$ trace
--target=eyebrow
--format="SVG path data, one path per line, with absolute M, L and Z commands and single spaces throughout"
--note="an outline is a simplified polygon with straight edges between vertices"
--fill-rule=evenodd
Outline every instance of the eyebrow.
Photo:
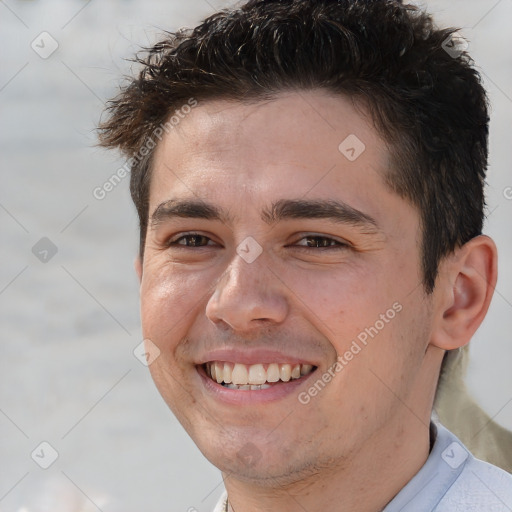
M 271 204 L 270 208 L 264 208 L 260 216 L 264 222 L 271 225 L 283 220 L 296 219 L 324 219 L 357 227 L 374 232 L 379 231 L 378 223 L 373 217 L 339 200 L 314 200 L 292 199 L 281 199 Z M 224 223 L 231 223 L 233 219 L 228 213 L 215 205 L 200 200 L 178 199 L 161 202 L 151 216 L 151 226 L 155 227 L 159 224 L 177 217 L 182 218 L 197 218 L 220 221 Z
M 298 199 L 294 200 L 279 200 L 273 203 L 269 209 L 262 210 L 262 219 L 270 225 L 281 220 L 290 219 L 325 219 L 376 231 L 378 230 L 378 223 L 373 217 L 339 200 L 307 200 Z
M 218 220 L 222 222 L 227 223 L 231 221 L 230 216 L 225 213 L 215 205 L 198 200 L 168 200 L 159 204 L 151 216 L 151 226 L 155 227 L 163 222 L 171 220 L 176 217 L 185 218 L 200 218 L 210 220 Z

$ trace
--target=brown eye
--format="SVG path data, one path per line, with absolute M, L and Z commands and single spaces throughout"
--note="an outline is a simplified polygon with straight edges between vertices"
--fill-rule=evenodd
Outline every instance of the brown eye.
M 328 247 L 337 248 L 341 248 L 348 247 L 348 245 L 328 237 L 320 236 L 307 236 L 302 238 L 297 245 L 313 248 L 330 248 Z
M 191 247 L 199 247 L 206 246 L 210 240 L 209 238 L 203 235 L 197 234 L 187 234 L 169 242 L 169 245 L 177 245 Z
M 327 247 L 333 245 L 332 242 L 336 243 L 335 242 L 334 240 L 326 238 L 327 237 L 308 237 L 307 236 L 306 241 L 308 247 Z

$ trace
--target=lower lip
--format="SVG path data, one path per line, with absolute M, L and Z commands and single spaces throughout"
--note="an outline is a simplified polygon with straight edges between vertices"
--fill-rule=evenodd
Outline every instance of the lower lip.
M 208 394 L 221 401 L 228 404 L 239 405 L 274 402 L 293 394 L 298 395 L 298 388 L 304 385 L 309 378 L 316 372 L 316 369 L 307 375 L 285 382 L 280 381 L 268 388 L 259 390 L 239 390 L 227 388 L 209 378 L 206 374 L 202 365 L 196 367 L 198 373 Z

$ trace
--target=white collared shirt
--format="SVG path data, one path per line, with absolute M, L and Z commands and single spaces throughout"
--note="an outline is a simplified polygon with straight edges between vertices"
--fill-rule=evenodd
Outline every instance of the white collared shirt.
M 434 428 L 437 432 L 433 448 L 427 460 L 421 469 L 385 508 L 383 512 L 512 512 L 512 475 L 492 465 L 474 458 L 460 440 L 438 422 Z M 225 512 L 227 508 L 227 492 L 223 493 L 213 512 Z M 503 447 L 503 449 L 512 449 L 512 447 Z

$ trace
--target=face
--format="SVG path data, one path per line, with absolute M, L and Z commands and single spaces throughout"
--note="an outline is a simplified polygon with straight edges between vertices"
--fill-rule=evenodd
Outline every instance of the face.
M 383 180 L 390 166 L 390 152 L 366 117 L 346 99 L 319 91 L 280 94 L 272 101 L 249 104 L 224 101 L 201 102 L 156 148 L 150 193 L 149 222 L 141 280 L 141 310 L 144 336 L 161 351 L 149 370 L 163 398 L 207 458 L 222 470 L 252 481 L 294 480 L 322 468 L 341 466 L 395 426 L 417 421 L 403 404 L 409 401 L 424 362 L 432 321 L 422 284 L 419 247 L 420 237 L 419 216 L 415 208 L 391 191 Z

